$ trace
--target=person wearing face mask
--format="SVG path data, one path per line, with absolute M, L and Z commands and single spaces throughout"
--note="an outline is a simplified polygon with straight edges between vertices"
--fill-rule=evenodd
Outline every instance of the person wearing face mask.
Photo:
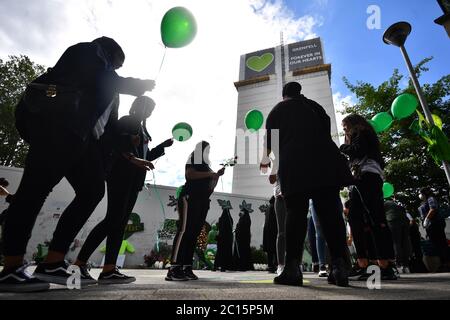
M 78 255 L 75 265 L 79 266 L 84 278 L 93 279 L 90 275 L 86 266 L 89 258 L 102 241 L 107 237 L 105 259 L 103 270 L 98 279 L 99 284 L 124 284 L 134 282 L 135 278 L 124 275 L 118 270 L 116 263 L 125 229 L 139 194 L 143 187 L 147 171 L 138 164 L 148 160 L 149 169 L 153 169 L 153 165 L 149 162 L 157 159 L 165 154 L 165 148 L 172 146 L 173 140 L 169 139 L 152 149 L 148 146 L 151 139 L 146 127 L 146 121 L 151 115 L 155 107 L 155 103 L 150 97 L 142 96 L 135 100 L 130 110 L 130 115 L 121 118 L 117 126 L 119 134 L 132 137 L 134 144 L 129 144 L 128 148 L 120 146 L 116 154 L 112 169 L 107 178 L 108 209 L 105 218 L 90 233 Z
M 421 206 L 419 208 L 419 213 L 423 222 L 423 226 L 426 230 L 427 236 L 438 251 L 441 261 L 440 271 L 444 271 L 448 272 L 448 244 L 445 231 L 446 224 L 445 219 L 442 218 L 439 213 L 439 205 L 431 189 L 429 188 L 422 188 L 420 191 L 419 197 L 422 202 Z
M 20 184 L 11 204 L 4 225 L 4 243 L 5 266 L 0 276 L 0 292 L 28 292 L 49 290 L 49 283 L 66 285 L 68 278 L 72 275 L 67 272 L 68 264 L 63 260 L 74 239 L 104 196 L 105 172 L 100 140 L 107 126 L 114 127 L 118 119 L 118 94 L 125 94 L 140 96 L 154 88 L 155 81 L 121 77 L 114 71 L 121 67 L 125 60 L 125 54 L 117 42 L 110 38 L 102 37 L 91 42 L 79 43 L 67 49 L 53 68 L 29 84 L 22 98 L 16 108 L 16 126 L 22 138 L 31 145 L 26 158 L 24 171 Z M 37 267 L 33 277 L 26 272 L 27 267 L 24 263 L 24 256 L 36 219 L 49 193 L 65 177 L 75 190 L 75 198 L 64 211 L 54 232 L 46 260 Z M 82 285 L 93 283 L 92 280 L 81 278 Z
M 196 280 L 199 278 L 192 272 L 192 263 L 197 239 L 205 222 L 210 206 L 210 198 L 217 184 L 219 179 L 225 172 L 225 166 L 216 173 L 211 169 L 209 157 L 210 149 L 210 143 L 203 141 L 196 145 L 195 149 L 191 154 L 187 162 L 185 169 L 185 174 L 186 182 L 182 189 L 181 193 L 178 200 L 178 209 L 179 217 L 177 234 L 174 239 L 171 260 L 171 265 L 165 278 L 166 281 L 179 281 Z

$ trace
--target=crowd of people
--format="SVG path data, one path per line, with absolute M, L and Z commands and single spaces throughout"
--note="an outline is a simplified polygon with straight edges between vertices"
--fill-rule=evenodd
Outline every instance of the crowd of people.
M 67 49 L 55 66 L 28 86 L 16 109 L 16 126 L 22 138 L 30 144 L 20 185 L 12 197 L 7 190 L 7 184 L 4 180 L 0 190 L 1 196 L 7 196 L 11 206 L 2 214 L 2 250 L 4 257 L 4 268 L 0 275 L 0 291 L 25 292 L 48 290 L 50 282 L 65 285 L 70 275 L 65 257 L 71 244 L 105 194 L 105 181 L 108 189 L 108 208 L 104 219 L 92 230 L 79 253 L 75 264 L 80 268 L 82 285 L 131 283 L 136 279 L 124 274 L 115 265 L 126 225 L 144 182 L 147 171 L 154 169 L 152 161 L 164 155 L 166 149 L 173 145 L 171 138 L 152 148 L 148 147 L 152 140 L 145 123 L 155 109 L 155 102 L 142 94 L 153 90 L 155 81 L 120 77 L 116 72 L 125 62 L 125 53 L 113 39 L 103 37 L 90 42 L 77 44 Z M 308 229 L 318 265 L 319 276 L 328 278 L 328 283 L 340 286 L 349 286 L 350 258 L 344 212 L 348 218 L 353 243 L 356 248 L 357 262 L 352 273 L 362 279 L 368 278 L 367 268 L 374 262 L 381 268 L 382 280 L 393 280 L 397 277 L 392 267 L 393 260 L 403 267 L 407 263 L 409 248 L 406 239 L 405 218 L 397 216 L 396 203 L 384 203 L 382 191 L 384 164 L 377 135 L 369 123 L 362 116 L 350 115 L 343 120 L 346 142 L 339 149 L 332 139 L 330 118 L 320 105 L 302 95 L 300 83 L 292 82 L 283 87 L 283 100 L 270 113 L 266 122 L 267 133 L 264 157 L 260 166 L 263 171 L 272 166 L 269 182 L 274 185 L 274 195 L 271 201 L 272 222 L 276 221 L 276 231 L 266 230 L 276 238 L 276 245 L 266 244 L 272 272 L 278 272 L 274 284 L 301 286 L 303 282 L 302 255 Z M 178 197 L 178 229 L 173 245 L 170 268 L 165 279 L 169 281 L 197 280 L 192 267 L 197 238 L 206 220 L 210 205 L 210 197 L 226 167 L 213 172 L 209 158 L 210 143 L 203 141 L 196 145 L 185 167 L 186 182 Z M 47 196 L 64 176 L 75 190 L 75 197 L 60 218 L 44 261 L 39 263 L 33 275 L 27 273 L 24 257 L 34 224 Z M 439 218 L 437 201 L 427 188 L 421 192 L 423 200 L 420 212 L 430 238 L 438 247 L 443 264 L 448 261 L 445 234 L 445 220 Z M 232 262 L 242 270 L 249 270 L 250 239 L 243 233 L 238 235 L 240 244 L 233 253 L 228 249 L 218 255 L 216 268 L 227 270 Z M 87 265 L 90 256 L 105 238 L 106 244 L 105 266 L 97 281 L 90 275 Z M 218 248 L 230 245 L 230 239 L 220 229 L 232 227 L 232 217 L 225 211 L 219 222 Z M 137 97 L 130 109 L 129 115 L 118 119 L 119 94 L 129 94 Z M 344 209 L 339 190 L 349 186 L 350 198 Z M 249 229 L 250 217 L 244 211 L 239 222 L 243 230 Z M 279 143 L 273 140 L 273 130 L 279 130 Z M 312 215 L 308 224 L 308 211 Z M 304 119 L 299 127 L 298 119 Z
M 353 114 L 344 118 L 342 124 L 345 135 L 345 143 L 338 148 L 332 141 L 330 129 L 330 120 L 321 106 L 303 96 L 300 83 L 292 82 L 284 86 L 283 101 L 272 110 L 267 121 L 268 138 L 266 155 L 261 164 L 262 170 L 272 166 L 272 174 L 269 179 L 271 184 L 275 184 L 274 195 L 270 202 L 278 223 L 278 236 L 276 243 L 278 267 L 275 283 L 294 285 L 302 285 L 301 261 L 305 237 L 307 232 L 313 263 L 313 270 L 321 277 L 328 277 L 329 283 L 347 287 L 349 279 L 365 281 L 373 274 L 368 271 L 368 266 L 375 265 L 380 268 L 382 280 L 397 280 L 400 272 L 409 273 L 412 265 L 416 271 L 423 270 L 421 240 L 417 222 L 403 207 L 391 198 L 385 201 L 382 189 L 384 178 L 384 163 L 377 134 L 369 122 L 359 115 Z M 448 245 L 445 232 L 445 218 L 430 188 L 423 188 L 420 192 L 421 205 L 419 211 L 428 238 L 440 257 L 441 264 L 437 271 L 448 271 Z M 273 160 L 269 157 L 272 152 L 270 133 L 272 129 L 279 129 L 280 141 L 276 151 L 280 158 Z M 269 272 L 275 272 L 273 246 L 265 245 L 269 258 Z M 344 186 L 349 190 L 349 199 L 343 205 L 338 194 Z M 300 126 L 295 124 L 298 118 L 309 119 Z

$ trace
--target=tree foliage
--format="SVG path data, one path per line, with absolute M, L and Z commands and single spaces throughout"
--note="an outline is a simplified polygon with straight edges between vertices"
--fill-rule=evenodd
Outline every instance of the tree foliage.
M 5 61 L 0 59 L 0 165 L 7 166 L 23 167 L 26 154 L 29 146 L 21 139 L 15 127 L 15 118 L 14 114 L 15 108 L 28 83 L 35 79 L 45 71 L 44 67 L 33 62 L 26 56 L 23 55 L 19 56 L 9 56 L 9 60 Z

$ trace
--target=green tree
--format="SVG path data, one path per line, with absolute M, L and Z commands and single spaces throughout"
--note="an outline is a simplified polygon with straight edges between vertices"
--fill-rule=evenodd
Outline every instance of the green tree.
M 26 154 L 29 146 L 21 139 L 15 127 L 15 118 L 14 114 L 15 108 L 28 83 L 35 79 L 45 71 L 44 67 L 33 62 L 26 56 L 9 56 L 9 60 L 5 61 L 0 59 L 0 148 L 0 165 L 5 166 L 10 166 L 23 167 Z
M 400 121 L 395 121 L 391 129 L 379 135 L 383 155 L 387 164 L 385 169 L 386 179 L 394 185 L 396 190 L 396 199 L 413 214 L 417 214 L 417 209 L 420 204 L 418 197 L 418 190 L 423 187 L 433 187 L 441 201 L 448 203 L 449 186 L 443 169 L 437 166 L 427 151 L 427 145 L 421 138 L 413 133 L 409 128 L 412 122 L 417 119 L 417 115 Z M 356 113 L 370 119 L 379 112 L 389 111 L 394 100 L 397 96 L 406 92 L 416 94 L 411 80 L 406 88 L 401 87 L 404 77 L 396 68 L 390 78 L 377 87 L 367 82 L 359 81 L 355 84 L 351 84 L 347 78 L 343 79 L 347 87 L 357 98 L 356 105 L 344 105 L 344 114 Z M 450 75 L 446 75 L 433 84 L 423 84 L 422 87 L 432 113 L 439 115 L 444 123 L 443 131 L 449 136 L 450 132 L 450 102 L 448 98 L 450 93 Z M 429 71 L 426 65 L 433 57 L 422 60 L 414 69 L 419 78 L 423 73 Z

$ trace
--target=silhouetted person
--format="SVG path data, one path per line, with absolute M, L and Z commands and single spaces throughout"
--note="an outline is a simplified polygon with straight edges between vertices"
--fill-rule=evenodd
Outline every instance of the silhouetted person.
M 230 213 L 230 209 L 224 209 L 220 218 L 219 217 L 218 225 L 217 246 L 217 251 L 215 259 L 214 267 L 217 271 L 220 268 L 222 272 L 233 269 L 232 263 L 233 259 L 233 219 Z
M 275 157 L 279 157 L 279 167 L 278 174 L 280 181 L 281 191 L 285 199 L 287 211 L 286 224 L 286 265 L 282 274 L 273 280 L 277 284 L 301 286 L 303 282 L 303 276 L 300 267 L 302 263 L 302 255 L 307 229 L 307 219 L 309 200 L 313 200 L 320 223 L 332 257 L 332 270 L 328 278 L 328 282 L 342 286 L 348 286 L 348 280 L 345 262 L 346 233 L 342 213 L 342 207 L 339 191 L 340 187 L 348 185 L 352 182 L 351 175 L 346 163 L 332 139 L 330 118 L 319 104 L 307 98 L 301 94 L 302 86 L 296 82 L 292 82 L 285 85 L 283 89 L 283 100 L 270 113 L 266 121 L 267 137 L 267 150 L 261 163 L 261 169 L 267 169 L 270 165 L 269 155 L 274 152 Z M 279 141 L 275 138 L 279 132 Z
M 339 149 L 347 155 L 355 178 L 351 191 L 350 220 L 353 237 L 358 256 L 358 264 L 364 269 L 369 266 L 367 244 L 364 233 L 365 228 L 369 227 L 373 237 L 378 265 L 381 269 L 381 280 L 397 280 L 396 276 L 390 262 L 395 259 L 394 248 L 391 231 L 388 226 L 384 205 L 383 191 L 384 163 L 381 152 L 379 139 L 371 124 L 363 116 L 352 114 L 343 119 L 342 124 L 345 134 L 345 142 Z M 365 277 L 369 277 L 371 273 L 365 272 Z
M 165 278 L 166 281 L 179 281 L 196 280 L 199 278 L 193 273 L 192 264 L 197 239 L 205 223 L 210 206 L 210 197 L 213 193 L 219 179 L 225 172 L 225 168 L 220 169 L 217 173 L 211 169 L 209 156 L 210 150 L 210 143 L 203 141 L 196 145 L 195 149 L 191 154 L 185 168 L 185 172 L 186 182 L 180 195 L 178 201 L 178 206 L 179 220 L 177 233 L 174 239 L 171 260 L 171 266 Z
M 234 259 L 234 264 L 235 270 L 244 271 L 253 270 L 253 267 L 251 255 L 251 249 L 250 245 L 251 241 L 251 220 L 248 209 L 242 209 L 239 215 L 240 218 L 236 226 L 235 235 L 235 242 L 233 255 Z
M 79 267 L 85 278 L 93 279 L 90 275 L 86 266 L 90 257 L 106 237 L 106 250 L 103 270 L 99 277 L 98 282 L 102 284 L 124 284 L 134 282 L 135 278 L 124 275 L 118 269 L 116 263 L 124 236 L 125 229 L 137 200 L 139 193 L 143 188 L 148 169 L 154 169 L 153 167 L 143 168 L 138 164 L 153 161 L 164 155 L 166 147 L 170 147 L 174 142 L 170 139 L 153 148 L 149 148 L 151 141 L 151 137 L 147 130 L 145 123 L 154 111 L 155 103 L 150 97 L 142 96 L 135 99 L 130 110 L 130 114 L 121 118 L 118 124 L 118 131 L 121 136 L 129 136 L 129 140 L 136 139 L 135 144 L 131 143 L 118 147 L 115 153 L 112 169 L 107 178 L 108 204 L 105 218 L 92 229 L 79 253 L 75 264 Z
M 40 291 L 50 288 L 47 282 L 65 285 L 70 275 L 67 271 L 68 266 L 64 259 L 73 240 L 104 196 L 105 190 L 105 154 L 110 154 L 109 150 L 103 149 L 100 141 L 107 127 L 113 127 L 118 120 L 119 94 L 127 94 L 139 96 L 154 88 L 154 81 L 120 77 L 116 72 L 124 63 L 125 55 L 122 49 L 113 39 L 103 37 L 90 42 L 76 44 L 66 50 L 55 66 L 30 84 L 16 109 L 16 126 L 22 136 L 30 145 L 21 182 L 9 209 L 4 228 L 4 243 L 5 267 L 0 276 L 0 291 Z M 75 190 L 75 198 L 64 211 L 55 230 L 46 260 L 37 267 L 35 274 L 40 280 L 29 276 L 23 266 L 26 249 L 34 224 L 42 206 L 49 193 L 65 177 Z M 82 284 L 93 282 L 82 277 Z

